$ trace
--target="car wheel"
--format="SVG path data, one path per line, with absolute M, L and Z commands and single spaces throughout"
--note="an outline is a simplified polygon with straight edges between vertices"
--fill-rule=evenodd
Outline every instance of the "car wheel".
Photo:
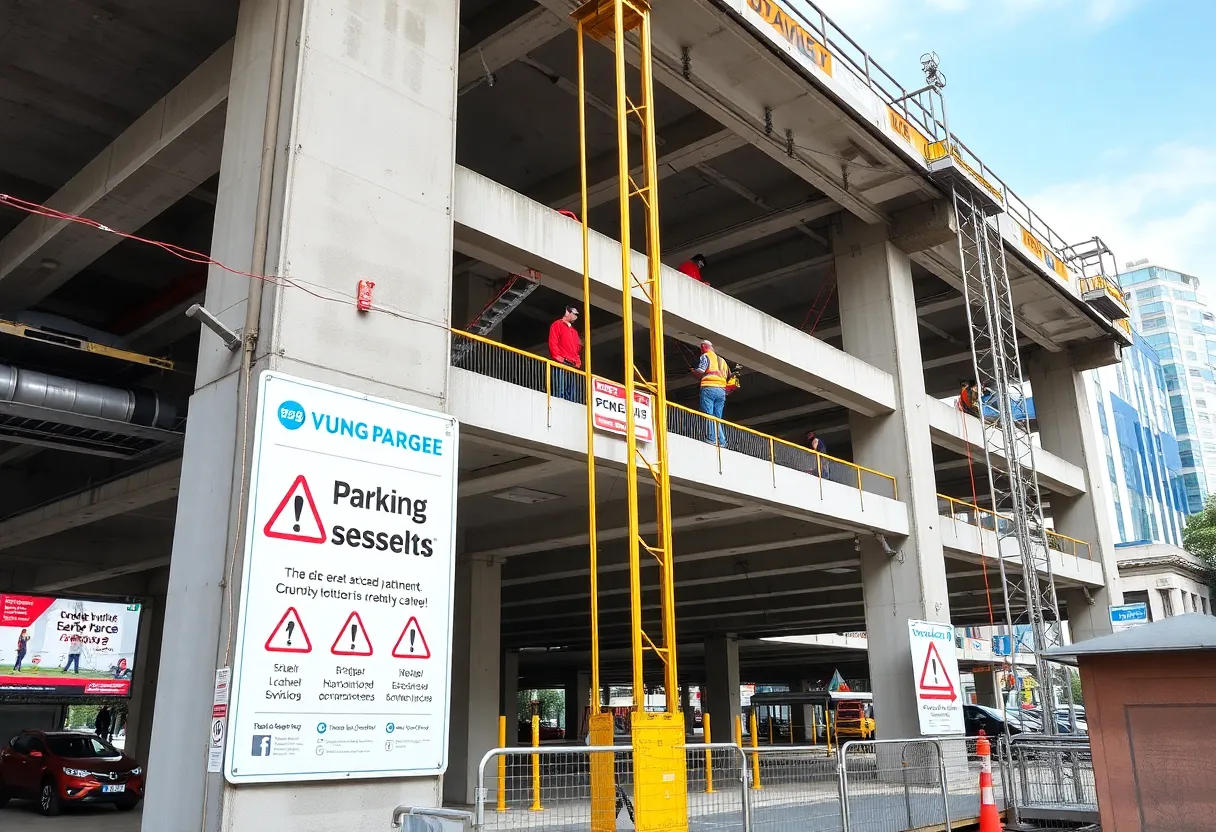
M 118 811 L 123 812 L 128 812 L 134 810 L 139 804 L 139 799 L 129 799 L 127 800 L 121 801 L 115 804 Z
M 59 816 L 61 809 L 61 804 L 59 796 L 56 791 L 53 782 L 48 781 L 43 783 L 39 797 L 39 807 L 43 815 L 49 817 Z

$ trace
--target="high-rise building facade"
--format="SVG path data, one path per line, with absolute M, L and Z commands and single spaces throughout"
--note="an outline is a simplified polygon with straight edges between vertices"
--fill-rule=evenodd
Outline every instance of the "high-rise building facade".
M 1133 347 L 1125 350 L 1122 363 L 1090 372 L 1092 401 L 1105 455 L 1105 468 L 1111 484 L 1113 531 L 1119 544 L 1158 543 L 1180 546 L 1188 507 L 1179 443 L 1176 438 L 1165 374 L 1157 352 L 1137 333 Z
M 1200 295 L 1200 278 L 1139 260 L 1120 276 L 1132 314 L 1133 327 L 1158 354 L 1169 402 L 1169 411 L 1178 443 L 1187 513 L 1199 512 L 1208 493 L 1216 493 L 1216 373 L 1216 316 Z M 1123 364 L 1116 372 L 1125 372 Z

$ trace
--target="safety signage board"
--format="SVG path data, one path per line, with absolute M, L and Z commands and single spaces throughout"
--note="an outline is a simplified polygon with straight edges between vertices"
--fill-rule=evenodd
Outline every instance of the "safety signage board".
M 592 412 L 594 427 L 621 435 L 626 435 L 627 415 L 625 407 L 625 390 L 624 386 L 593 377 L 593 401 Z M 649 394 L 635 391 L 634 396 L 634 414 L 636 438 L 640 441 L 653 441 L 654 433 L 652 400 Z
M 1127 604 L 1111 606 L 1109 612 L 1113 632 L 1121 632 L 1131 628 L 1149 623 L 1149 611 L 1145 602 Z
M 452 417 L 269 371 L 261 375 L 250 469 L 244 562 L 227 728 L 213 728 L 212 742 L 224 743 L 224 775 L 232 783 L 436 775 L 445 771 L 447 761 L 458 444 L 458 426 Z
M 965 732 L 960 678 L 956 651 L 955 630 L 951 625 L 917 620 L 909 620 L 909 631 L 915 691 L 921 734 L 927 736 L 961 734 Z

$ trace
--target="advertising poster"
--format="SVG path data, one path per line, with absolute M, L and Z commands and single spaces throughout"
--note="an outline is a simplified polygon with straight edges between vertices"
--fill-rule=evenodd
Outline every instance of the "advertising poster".
M 126 696 L 130 694 L 139 624 L 140 605 L 0 593 L 0 695 Z

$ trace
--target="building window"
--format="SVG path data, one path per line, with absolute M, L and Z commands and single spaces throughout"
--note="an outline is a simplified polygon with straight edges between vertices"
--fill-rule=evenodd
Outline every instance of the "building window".
M 1165 617 L 1171 617 L 1176 614 L 1173 608 L 1172 595 L 1171 591 L 1167 589 L 1163 590 L 1158 590 L 1161 596 L 1162 606 Z

